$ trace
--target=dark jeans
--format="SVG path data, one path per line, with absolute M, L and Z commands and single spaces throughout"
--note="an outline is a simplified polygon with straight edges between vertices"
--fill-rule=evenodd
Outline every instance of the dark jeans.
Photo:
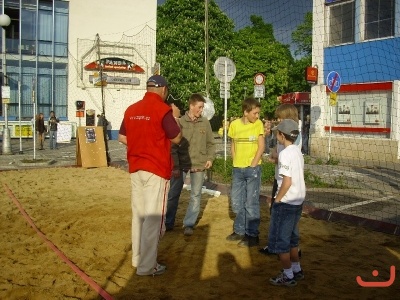
M 271 196 L 271 200 L 270 213 L 271 215 L 272 207 L 272 206 L 275 201 L 275 197 L 277 192 L 278 186 L 277 181 L 278 180 L 274 179 L 272 191 Z

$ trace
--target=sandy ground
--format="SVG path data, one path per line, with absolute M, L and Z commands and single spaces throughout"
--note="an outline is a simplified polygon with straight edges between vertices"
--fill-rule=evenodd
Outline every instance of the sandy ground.
M 293 288 L 271 286 L 267 280 L 282 268 L 276 256 L 265 256 L 259 253 L 257 248 L 240 248 L 233 242 L 226 242 L 225 237 L 231 233 L 233 216 L 230 212 L 228 196 L 214 197 L 203 194 L 202 211 L 193 236 L 185 237 L 180 227 L 187 204 L 188 192 L 182 194 L 176 228 L 164 236 L 159 246 L 159 261 L 167 265 L 167 271 L 163 275 L 154 277 L 139 277 L 131 266 L 130 218 L 131 218 L 129 176 L 124 170 L 112 168 L 53 168 L 21 171 L 0 172 L 0 233 L 1 237 L 0 258 L 0 299 L 100 299 L 99 294 L 49 247 L 50 241 L 71 261 L 115 299 L 262 299 L 397 299 L 400 291 L 400 246 L 398 237 L 376 232 L 346 224 L 338 224 L 317 220 L 304 215 L 300 222 L 302 256 L 301 263 L 306 277 Z M 359 274 L 365 282 L 386 281 L 390 279 L 389 266 L 395 266 L 397 277 L 389 287 L 360 287 L 355 279 Z M 261 245 L 265 245 L 269 220 L 267 203 L 261 203 L 262 221 L 260 229 Z M 12 198 L 17 199 L 48 242 L 35 231 L 20 212 Z M 380 271 L 378 276 L 371 275 L 374 270 Z

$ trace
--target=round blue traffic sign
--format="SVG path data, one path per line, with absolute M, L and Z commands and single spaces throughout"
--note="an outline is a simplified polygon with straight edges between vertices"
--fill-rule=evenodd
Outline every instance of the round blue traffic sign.
M 328 75 L 326 85 L 327 83 L 327 88 L 332 92 L 336 93 L 340 89 L 341 83 L 341 78 L 338 72 L 334 71 L 331 71 Z

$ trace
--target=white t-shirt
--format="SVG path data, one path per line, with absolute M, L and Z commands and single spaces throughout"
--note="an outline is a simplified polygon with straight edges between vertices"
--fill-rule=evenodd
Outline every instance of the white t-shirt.
M 302 146 L 302 141 L 301 129 L 301 125 L 300 125 L 301 120 L 299 120 L 299 130 L 300 132 L 298 136 L 294 142 L 293 145 L 297 146 L 300 150 L 301 152 Z M 279 157 L 280 152 L 284 149 L 284 146 L 277 141 L 277 144 L 276 149 L 278 157 Z M 275 179 L 278 180 L 278 164 L 276 164 L 275 167 Z
M 292 183 L 289 189 L 280 202 L 288 203 L 294 205 L 298 205 L 302 204 L 305 198 L 306 191 L 304 177 L 304 161 L 303 156 L 300 150 L 297 146 L 293 145 L 289 145 L 280 152 L 278 160 L 278 173 L 277 182 L 278 184 L 277 195 L 281 187 L 283 179 L 283 176 L 291 177 Z

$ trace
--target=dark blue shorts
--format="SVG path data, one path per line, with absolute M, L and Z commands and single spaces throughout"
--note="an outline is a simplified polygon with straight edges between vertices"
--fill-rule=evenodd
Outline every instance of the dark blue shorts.
M 289 253 L 291 248 L 298 247 L 299 243 L 299 234 L 298 223 L 300 219 L 302 211 L 302 205 L 292 205 L 285 203 L 280 202 L 278 203 L 274 202 L 272 206 L 270 225 L 269 229 L 268 244 L 268 248 L 270 252 L 275 253 Z

